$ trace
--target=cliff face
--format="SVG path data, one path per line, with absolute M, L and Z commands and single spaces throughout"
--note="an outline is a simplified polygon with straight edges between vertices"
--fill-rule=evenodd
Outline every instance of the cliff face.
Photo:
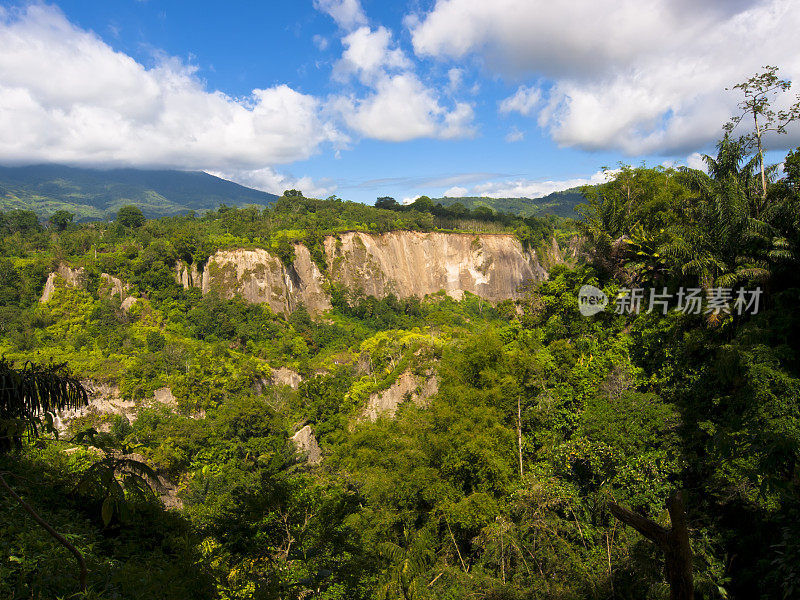
M 42 295 L 40 299 L 40 303 L 47 303 L 55 290 L 56 283 L 59 278 L 63 280 L 65 285 L 70 287 L 81 288 L 85 285 L 85 281 L 86 277 L 84 268 L 80 267 L 74 269 L 63 263 L 61 263 L 56 270 L 50 273 L 46 282 Z
M 337 238 L 329 237 L 324 241 L 332 278 L 349 289 L 360 290 L 365 294 L 381 298 L 391 293 L 401 298 L 414 295 L 420 297 L 442 290 L 458 300 L 467 291 L 493 302 L 519 297 L 519 286 L 529 280 L 541 281 L 548 276 L 536 256 L 525 252 L 517 239 L 511 235 L 489 235 L 407 232 L 393 232 L 377 235 L 351 231 Z
M 295 247 L 295 261 L 288 270 L 279 259 L 263 249 L 251 249 L 220 250 L 210 257 L 203 271 L 199 272 L 195 266 L 178 265 L 175 278 L 185 287 L 199 287 L 204 294 L 214 291 L 227 299 L 239 294 L 246 300 L 255 303 L 267 303 L 274 312 L 291 313 L 301 301 L 313 313 L 317 314 L 331 308 L 329 297 L 323 289 L 324 278 L 318 267 L 311 259 L 309 250 L 299 243 Z
M 547 267 L 564 260 L 556 245 L 541 257 L 534 252 L 526 252 L 514 235 L 404 232 L 377 234 L 351 232 L 325 238 L 324 245 L 329 279 L 351 290 L 381 298 L 391 293 L 399 297 L 422 296 L 442 291 L 457 299 L 470 292 L 492 302 L 519 298 L 521 285 L 529 281 L 540 281 L 547 278 Z M 326 278 L 311 258 L 309 249 L 296 243 L 294 264 L 287 269 L 277 257 L 262 249 L 219 250 L 208 261 L 203 271 L 179 263 L 175 279 L 185 287 L 198 287 L 205 293 L 214 290 L 227 299 L 239 293 L 249 302 L 268 303 L 274 312 L 290 313 L 301 302 L 315 315 L 330 308 L 330 299 L 324 288 Z

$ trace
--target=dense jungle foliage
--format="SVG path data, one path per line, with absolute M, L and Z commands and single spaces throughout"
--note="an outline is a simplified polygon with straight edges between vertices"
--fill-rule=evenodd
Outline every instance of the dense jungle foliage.
M 668 597 L 662 557 L 653 544 L 609 514 L 612 500 L 665 525 L 664 501 L 673 490 L 686 489 L 697 598 L 794 598 L 800 591 L 800 376 L 799 339 L 800 150 L 790 153 L 764 189 L 743 143 L 725 137 L 707 171 L 622 167 L 604 185 L 588 190 L 578 227 L 587 249 L 581 264 L 554 266 L 547 281 L 526 290 L 523 300 L 492 306 L 474 296 L 378 299 L 332 287 L 333 309 L 315 320 L 302 307 L 286 318 L 264 306 L 184 289 L 174 281 L 175 261 L 203 264 L 217 247 L 265 247 L 290 262 L 294 240 L 318 249 L 323 235 L 347 230 L 440 229 L 515 231 L 531 248 L 570 231 L 565 223 L 445 209 L 421 202 L 409 210 L 287 195 L 268 210 L 220 208 L 214 212 L 139 222 L 133 210 L 115 223 L 73 224 L 65 217 L 45 227 L 24 211 L 3 214 L 0 280 L 0 347 L 10 361 L 64 362 L 79 376 L 117 386 L 136 418 L 93 411 L 71 421 L 58 439 L 43 432 L 0 456 L 0 470 L 11 487 L 85 556 L 89 590 L 79 592 L 73 557 L 0 490 L 0 596 L 7 598 L 263 598 L 388 599 L 463 598 L 658 599 Z M 614 312 L 613 300 L 623 288 L 758 288 L 763 290 L 759 312 Z M 393 417 L 363 418 L 368 398 L 410 372 L 422 381 L 437 375 L 438 391 L 423 404 L 406 399 Z M 58 285 L 47 303 L 38 303 L 47 274 L 61 262 L 86 267 L 85 286 Z M 578 313 L 578 290 L 587 283 L 604 290 L 613 301 L 607 310 L 589 318 Z M 306 423 L 313 428 L 325 456 L 318 466 L 305 461 L 289 437 Z M 138 301 L 125 311 L 99 275 L 106 272 L 128 283 Z M 280 367 L 303 377 L 297 388 L 266 383 Z M 149 465 L 169 488 L 170 510 L 141 480 L 157 486 Z M 169 386 L 176 404 L 153 402 L 154 391 Z

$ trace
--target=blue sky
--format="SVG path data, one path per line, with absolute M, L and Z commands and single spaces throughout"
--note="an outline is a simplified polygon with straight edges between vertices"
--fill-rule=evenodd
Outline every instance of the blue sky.
M 794 36 L 800 25 L 798 3 L 787 0 L 612 0 L 566 0 L 555 5 L 539 0 L 416 0 L 392 3 L 367 0 L 298 0 L 290 2 L 237 2 L 129 0 L 73 1 L 52 4 L 0 2 L 0 126 L 7 135 L 0 142 L 0 162 L 7 164 L 50 162 L 97 166 L 129 166 L 201 169 L 276 193 L 293 186 L 323 198 L 330 194 L 370 203 L 383 194 L 406 200 L 421 194 L 534 196 L 601 179 L 600 168 L 621 163 L 700 165 L 698 152 L 711 152 L 723 124 L 735 110 L 737 97 L 724 89 L 755 73 L 764 64 L 778 64 L 784 77 L 800 76 L 800 58 Z M 784 148 L 800 144 L 795 128 L 770 144 L 776 161 Z

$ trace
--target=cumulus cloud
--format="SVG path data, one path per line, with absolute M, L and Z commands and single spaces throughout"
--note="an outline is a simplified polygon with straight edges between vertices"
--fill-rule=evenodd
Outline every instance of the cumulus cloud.
M 21 10 L 0 12 L 0 130 L 0 160 L 6 162 L 55 162 L 75 164 L 112 164 L 224 170 L 257 169 L 307 158 L 326 142 L 342 142 L 346 138 L 322 117 L 321 101 L 283 85 L 253 90 L 246 98 L 233 98 L 219 91 L 208 91 L 191 66 L 169 57 L 150 69 L 105 44 L 100 38 L 71 24 L 57 9 L 41 5 L 31 5 Z
M 468 192 L 468 189 L 464 187 L 454 186 L 444 192 L 443 197 L 465 197 Z
M 415 74 L 406 72 L 395 75 L 381 77 L 375 84 L 373 92 L 362 98 L 341 97 L 333 104 L 349 127 L 364 136 L 379 140 L 399 142 L 422 137 L 436 137 L 447 138 L 462 137 L 471 134 L 472 108 L 467 104 L 459 104 L 451 111 L 446 110 L 439 102 L 435 93 L 423 84 Z
M 331 108 L 340 115 L 349 128 L 366 137 L 385 141 L 400 142 L 422 137 L 452 139 L 473 135 L 474 110 L 470 104 L 458 101 L 450 108 L 443 106 L 436 91 L 424 83 L 414 71 L 414 66 L 402 50 L 393 40 L 391 31 L 382 26 L 375 29 L 364 26 L 350 32 L 342 38 L 343 52 L 334 69 L 333 78 L 345 82 L 353 75 L 368 89 L 366 93 L 337 96 L 331 101 Z
M 695 152 L 690 155 L 686 159 L 686 164 L 689 168 L 706 171 L 708 166 L 700 153 Z
M 314 8 L 331 16 L 338 25 L 344 29 L 349 30 L 367 23 L 367 19 L 359 0 L 314 0 Z
M 499 112 L 504 113 L 518 112 L 523 115 L 527 116 L 531 114 L 540 102 L 541 98 L 541 93 L 538 88 L 532 87 L 528 87 L 523 85 L 518 88 L 515 94 L 502 100 L 499 105 Z
M 308 176 L 297 178 L 276 171 L 269 167 L 259 169 L 241 169 L 221 171 L 206 171 L 212 175 L 237 182 L 243 185 L 264 191 L 279 194 L 288 189 L 294 189 L 301 190 L 306 197 L 325 198 L 334 192 L 337 187 L 335 183 L 326 179 L 317 181 Z
M 724 89 L 758 72 L 763 64 L 779 64 L 783 77 L 800 79 L 800 55 L 796 50 L 796 33 L 800 27 L 800 4 L 793 0 L 748 0 L 697 2 L 686 0 L 576 0 L 554 3 L 543 0 L 495 0 L 489 3 L 472 0 L 439 0 L 427 14 L 408 20 L 415 52 L 420 56 L 459 60 L 474 54 L 490 70 L 510 78 L 547 78 L 548 90 L 537 121 L 558 144 L 592 150 L 616 149 L 630 154 L 651 153 L 677 153 L 695 150 L 720 136 L 721 126 L 735 110 L 736 95 Z M 800 131 L 795 127 L 791 135 L 780 142 L 785 146 L 800 143 Z M 508 99 L 508 110 L 520 110 L 511 106 L 516 94 Z
M 336 65 L 335 70 L 339 77 L 345 77 L 351 74 L 357 75 L 363 83 L 368 83 L 389 70 L 396 70 L 409 69 L 412 65 L 400 48 L 393 46 L 391 31 L 381 26 L 372 31 L 369 27 L 361 27 L 345 36 L 342 40 L 344 50 L 341 58 Z
M 393 39 L 392 32 L 384 26 L 370 27 L 359 0 L 314 0 L 315 8 L 330 15 L 345 32 L 341 40 L 343 48 L 342 56 L 334 66 L 332 79 L 340 83 L 348 83 L 354 78 L 364 87 L 345 93 L 339 93 L 330 98 L 328 108 L 343 121 L 346 126 L 362 136 L 383 141 L 402 142 L 418 138 L 456 139 L 474 135 L 474 111 L 471 103 L 455 102 L 449 107 L 442 104 L 438 92 L 425 83 L 415 71 L 415 65 Z M 459 69 L 450 69 L 448 90 L 452 93 L 458 86 L 462 75 Z

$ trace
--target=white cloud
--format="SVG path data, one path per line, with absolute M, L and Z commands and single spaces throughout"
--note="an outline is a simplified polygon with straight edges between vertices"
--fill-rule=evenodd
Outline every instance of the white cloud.
M 722 125 L 733 112 L 738 97 L 725 89 L 759 71 L 764 64 L 777 64 L 783 77 L 800 79 L 800 55 L 797 51 L 796 33 L 800 28 L 800 4 L 794 0 L 748 0 L 701 2 L 686 0 L 576 0 L 554 3 L 543 0 L 439 0 L 429 13 L 407 21 L 417 55 L 459 60 L 472 53 L 481 58 L 488 69 L 509 77 L 547 78 L 548 93 L 537 120 L 559 145 L 595 150 L 618 149 L 630 154 L 651 153 L 675 153 L 695 150 L 720 137 Z M 800 143 L 800 128 L 779 142 L 784 147 Z
M 695 152 L 690 155 L 686 159 L 686 164 L 689 168 L 706 171 L 708 166 L 700 153 Z
M 325 51 L 329 45 L 329 41 L 326 37 L 319 34 L 315 34 L 312 38 L 312 41 L 317 48 L 321 51 Z
M 524 140 L 524 133 L 514 126 L 505 137 L 505 141 L 510 143 L 519 142 Z
M 318 10 L 327 14 L 332 17 L 337 24 L 344 29 L 349 30 L 367 23 L 367 19 L 360 4 L 359 0 L 314 0 L 314 7 Z
M 357 74 L 363 83 L 368 83 L 388 70 L 396 70 L 409 69 L 412 65 L 400 48 L 392 47 L 392 36 L 389 30 L 381 26 L 374 31 L 367 27 L 361 27 L 345 36 L 341 41 L 345 49 L 334 70 L 340 75 Z
M 464 69 L 454 67 L 448 70 L 448 90 L 452 93 L 456 92 L 461 86 L 463 82 L 464 74 Z
M 384 141 L 400 142 L 423 137 L 450 139 L 473 135 L 472 121 L 474 117 L 473 108 L 468 103 L 457 103 L 451 111 L 441 105 L 435 92 L 424 85 L 414 73 L 404 72 L 396 75 L 379 75 L 372 85 L 373 91 L 363 98 L 347 97 L 342 96 L 332 101 L 331 105 L 342 117 L 349 128 L 366 137 Z
M 98 37 L 71 24 L 56 8 L 33 4 L 20 11 L 0 11 L 0 131 L 0 162 L 56 162 L 76 164 L 114 164 L 224 170 L 257 169 L 307 158 L 326 142 L 343 142 L 344 136 L 320 116 L 323 108 L 319 100 L 283 85 L 253 90 L 249 96 L 239 99 L 206 88 L 192 68 L 175 59 L 166 58 L 150 69 L 124 54 L 113 50 Z
M 515 94 L 502 100 L 499 105 L 499 111 L 502 113 L 518 112 L 526 116 L 530 115 L 541 101 L 541 93 L 539 89 L 534 87 L 528 87 L 523 85 L 519 87 Z
M 458 138 L 471 137 L 475 134 L 475 130 L 472 124 L 474 120 L 474 111 L 471 105 L 465 102 L 458 102 L 453 109 L 444 115 L 443 123 L 439 130 L 438 137 L 445 139 L 454 139 Z
M 307 176 L 299 178 L 276 172 L 271 168 L 267 167 L 262 169 L 246 170 L 208 171 L 212 175 L 237 182 L 252 188 L 280 195 L 286 189 L 296 189 L 302 191 L 306 197 L 326 198 L 336 190 L 337 186 L 329 180 L 316 181 Z
M 473 187 L 468 195 L 496 198 L 511 197 L 538 198 L 554 192 L 580 186 L 597 184 L 607 182 L 608 172 L 598 171 L 589 177 L 583 178 L 575 178 L 563 180 L 527 180 L 523 179 L 511 180 L 492 181 L 479 184 Z
M 468 189 L 464 187 L 454 186 L 444 192 L 443 197 L 463 197 L 467 195 Z

